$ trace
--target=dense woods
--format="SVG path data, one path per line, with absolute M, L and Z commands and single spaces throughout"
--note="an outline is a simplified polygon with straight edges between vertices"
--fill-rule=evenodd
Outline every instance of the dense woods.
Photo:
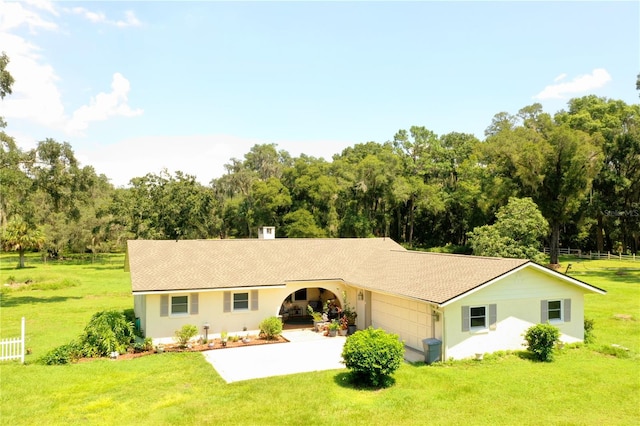
M 446 247 L 470 253 L 472 236 L 485 238 L 483 244 L 494 241 L 499 232 L 516 232 L 507 238 L 527 240 L 512 224 L 533 223 L 534 243 L 552 247 L 552 263 L 561 245 L 589 250 L 637 252 L 640 244 L 640 105 L 593 96 L 571 99 L 565 110 L 550 115 L 537 103 L 514 113 L 499 112 L 487 126 L 484 141 L 465 133 L 437 134 L 425 127 L 415 126 L 398 132 L 386 141 L 369 141 L 349 147 L 329 160 L 302 155 L 294 158 L 274 144 L 255 145 L 241 159 L 229 158 L 224 175 L 204 185 L 188 174 L 163 172 L 133 178 L 127 188 L 113 188 L 107 176 L 97 174 L 90 165 L 80 165 L 70 144 L 45 138 L 34 150 L 22 151 L 11 136 L 0 130 L 0 216 L 4 249 L 19 250 L 41 249 L 54 256 L 62 252 L 103 252 L 123 249 L 126 239 L 253 238 L 261 225 L 275 225 L 278 237 L 359 237 L 386 236 L 412 247 Z M 11 94 L 11 80 L 3 76 L 1 95 Z M 509 199 L 526 200 L 519 211 L 517 201 L 506 210 Z

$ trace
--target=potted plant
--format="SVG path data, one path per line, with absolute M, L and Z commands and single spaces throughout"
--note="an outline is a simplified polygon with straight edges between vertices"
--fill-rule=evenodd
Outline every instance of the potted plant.
M 319 326 L 323 321 L 323 317 L 322 313 L 314 311 L 311 305 L 307 305 L 307 311 L 309 315 L 313 318 L 314 328 L 315 331 L 320 331 L 320 327 Z
M 332 320 L 330 324 L 329 322 L 328 329 L 329 333 L 329 337 L 334 337 L 336 336 L 338 331 L 340 328 L 340 323 L 336 320 Z
M 224 347 L 226 347 L 228 339 L 228 335 L 227 331 L 222 331 L 220 336 L 222 345 Z
M 348 302 L 346 292 L 343 292 L 344 307 L 343 312 L 343 316 L 346 317 L 348 326 L 348 335 L 355 333 L 356 329 L 356 323 L 355 323 L 357 316 L 356 310 L 352 308 Z
M 340 328 L 338 332 L 340 336 L 346 336 L 348 331 L 348 322 L 347 317 L 348 316 L 344 315 L 339 319 Z

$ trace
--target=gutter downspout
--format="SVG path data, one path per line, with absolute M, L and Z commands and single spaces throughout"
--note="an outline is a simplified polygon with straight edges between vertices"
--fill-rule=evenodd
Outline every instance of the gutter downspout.
M 435 322 L 435 318 L 436 314 L 441 319 L 442 323 L 441 338 L 442 344 L 441 351 L 442 351 L 441 355 L 441 359 L 443 362 L 446 358 L 446 345 L 445 338 L 446 340 L 445 325 L 445 318 L 444 311 L 440 310 L 433 306 L 432 311 L 432 337 L 436 339 L 436 335 L 435 331 L 436 329 Z

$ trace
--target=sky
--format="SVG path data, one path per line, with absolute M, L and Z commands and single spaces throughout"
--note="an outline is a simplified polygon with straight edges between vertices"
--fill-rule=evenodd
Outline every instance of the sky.
M 166 170 L 192 174 L 204 185 L 225 173 L 224 165 L 234 158 L 242 159 L 253 145 L 273 143 L 296 158 L 300 153 L 329 160 L 348 146 L 371 141 L 382 143 L 391 140 L 398 130 L 422 125 L 440 135 L 452 132 L 472 133 L 482 140 L 493 116 L 502 111 L 515 114 L 520 108 L 539 102 L 549 114 L 566 108 L 568 99 L 592 94 L 637 104 L 636 77 L 640 71 L 640 2 L 617 2 L 362 2 L 270 1 L 248 2 L 163 2 L 51 2 L 44 0 L 0 2 L 0 49 L 11 58 L 7 69 L 14 77 L 13 93 L 0 102 L 0 115 L 9 123 L 5 130 L 25 150 L 48 138 L 70 143 L 79 161 L 108 176 L 115 186 L 126 186 L 131 178 Z

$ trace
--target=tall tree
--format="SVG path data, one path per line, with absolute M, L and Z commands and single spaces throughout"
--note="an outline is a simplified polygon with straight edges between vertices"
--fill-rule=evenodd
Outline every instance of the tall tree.
M 497 173 L 495 182 L 508 189 L 504 193 L 510 196 L 532 197 L 550 224 L 550 239 L 551 263 L 558 263 L 560 235 L 561 226 L 572 220 L 580 211 L 581 202 L 589 195 L 592 182 L 600 167 L 601 150 L 597 142 L 588 134 L 552 120 L 550 116 L 543 112 L 539 103 L 519 110 L 516 127 L 502 129 L 488 137 L 483 149 L 485 156 L 485 164 Z
M 400 160 L 402 169 L 398 184 L 395 189 L 395 198 L 402 203 L 406 213 L 405 220 L 403 224 L 403 231 L 404 239 L 409 245 L 413 244 L 416 214 L 421 210 L 433 212 L 441 211 L 444 207 L 441 195 L 441 183 L 435 178 L 441 165 L 437 161 L 438 154 L 441 150 L 440 142 L 436 134 L 424 127 L 412 126 L 409 131 L 403 130 L 398 131 L 394 137 L 393 144 L 396 154 Z
M 589 203 L 584 207 L 595 219 L 592 235 L 595 234 L 596 248 L 600 251 L 613 249 L 617 242 L 636 251 L 640 248 L 640 223 L 631 213 L 640 206 L 640 105 L 627 105 L 624 101 L 601 98 L 592 95 L 570 100 L 567 111 L 562 111 L 556 114 L 556 120 L 565 124 L 574 129 L 582 130 L 601 142 L 603 153 L 602 167 L 593 182 L 593 192 L 589 199 Z
M 12 94 L 12 86 L 14 82 L 14 78 L 6 69 L 9 62 L 9 59 L 5 52 L 0 53 L 0 100 L 3 100 L 7 94 Z M 6 123 L 1 115 L 0 118 L 0 128 L 6 127 Z
M 115 216 L 123 216 L 127 218 L 126 223 L 136 238 L 161 239 L 190 239 L 207 238 L 212 236 L 213 196 L 212 191 L 204 187 L 196 181 L 195 176 L 190 175 L 177 171 L 174 176 L 163 170 L 159 175 L 151 174 L 131 179 L 131 187 L 127 193 L 116 192 L 116 201 L 119 203 L 112 212 Z

